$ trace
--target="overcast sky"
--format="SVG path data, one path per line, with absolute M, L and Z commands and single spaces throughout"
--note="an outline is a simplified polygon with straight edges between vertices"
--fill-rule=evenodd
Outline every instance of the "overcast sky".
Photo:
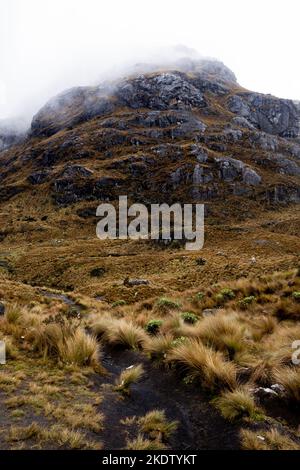
M 215 57 L 221 60 L 234 71 L 240 84 L 250 89 L 283 97 L 300 100 L 299 20 L 300 0 L 106 0 L 0 0 L 0 119 L 24 113 L 33 114 L 51 96 L 70 86 L 93 83 L 105 72 L 126 62 L 147 61 L 154 51 L 166 51 L 171 46 L 184 45 L 197 50 L 201 55 Z

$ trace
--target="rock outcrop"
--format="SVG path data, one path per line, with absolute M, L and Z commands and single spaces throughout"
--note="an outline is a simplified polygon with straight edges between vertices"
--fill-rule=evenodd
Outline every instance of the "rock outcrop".
M 249 205 L 253 200 L 273 205 L 299 201 L 299 175 L 300 144 L 299 137 L 300 107 L 298 103 L 247 91 L 239 86 L 233 73 L 221 62 L 209 60 L 192 61 L 188 59 L 175 64 L 167 70 L 150 68 L 147 73 L 139 73 L 99 86 L 73 88 L 50 100 L 33 118 L 30 136 L 20 145 L 0 153 L 1 200 L 8 200 L 25 191 L 38 191 L 59 205 L 77 204 L 82 201 L 114 200 L 122 193 L 142 202 L 158 202 L 158 197 L 165 202 L 183 201 L 188 202 L 212 201 L 216 204 L 241 197 Z

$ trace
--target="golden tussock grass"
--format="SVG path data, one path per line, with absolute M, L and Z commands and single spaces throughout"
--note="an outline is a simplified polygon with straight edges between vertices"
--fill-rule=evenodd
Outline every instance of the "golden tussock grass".
M 142 432 L 148 434 L 150 438 L 160 442 L 165 442 L 177 429 L 178 425 L 178 421 L 168 421 L 164 411 L 162 410 L 154 410 L 149 412 L 138 420 L 139 427 Z
M 284 367 L 277 369 L 274 373 L 274 377 L 275 381 L 282 385 L 285 389 L 287 394 L 287 398 L 291 400 L 291 401 L 300 402 L 300 369 L 298 365 L 294 367 Z
M 232 391 L 227 391 L 223 392 L 220 396 L 213 401 L 214 406 L 216 407 L 224 418 L 232 422 L 244 418 L 249 418 L 252 420 L 256 420 L 261 418 L 263 412 L 256 404 L 252 395 L 247 387 L 240 387 Z
M 194 335 L 200 339 L 206 345 L 215 349 L 228 353 L 230 357 L 233 357 L 235 353 L 240 351 L 246 347 L 245 338 L 246 340 L 246 329 L 240 319 L 239 315 L 231 312 L 229 313 L 222 312 L 215 315 L 207 317 L 199 321 L 194 328 Z
M 240 434 L 241 442 L 241 447 L 245 450 L 300 450 L 300 443 L 295 441 L 288 436 L 281 433 L 277 429 L 272 429 L 269 431 L 258 431 L 256 432 L 248 430 L 241 430 Z
M 35 350 L 44 357 L 56 358 L 67 364 L 73 364 L 79 366 L 90 366 L 96 369 L 100 367 L 100 347 L 95 336 L 88 335 L 82 327 L 73 327 L 72 324 L 65 324 L 50 323 L 48 324 L 42 324 L 36 328 L 31 328 L 27 336 L 28 340 L 32 343 Z
M 150 450 L 148 451 L 162 450 L 166 449 L 166 445 L 159 441 L 147 439 L 141 434 L 137 434 L 139 435 L 134 439 L 130 440 L 127 441 L 126 448 L 128 450 Z
M 144 374 L 144 369 L 142 364 L 138 364 L 138 365 L 124 369 L 119 376 L 116 381 L 116 385 L 115 390 L 120 392 L 123 393 L 128 394 L 130 390 L 131 385 L 140 381 Z
M 236 376 L 237 372 L 235 365 L 231 362 L 226 361 L 221 352 L 210 349 L 197 340 L 192 339 L 188 339 L 177 347 L 171 350 L 167 357 L 168 361 L 182 366 L 187 372 L 190 377 L 199 379 L 203 387 L 211 390 L 226 388 L 231 389 L 235 388 L 237 384 L 237 380 Z
M 141 349 L 147 340 L 147 336 L 143 328 L 136 325 L 131 321 L 128 321 L 124 319 L 106 319 L 100 319 L 92 325 L 92 329 L 95 335 L 99 335 L 102 336 L 103 341 L 108 343 L 114 346 L 117 346 L 134 349 Z
M 51 442 L 55 443 L 59 447 L 67 447 L 71 449 L 101 449 L 101 443 L 89 442 L 85 435 L 79 431 L 75 431 L 66 427 L 59 425 L 53 425 L 46 429 L 41 426 L 38 423 L 34 422 L 27 426 L 11 426 L 8 431 L 7 441 L 11 442 L 31 440 L 35 440 L 40 446 L 44 443 Z
M 164 335 L 160 335 L 154 336 L 148 339 L 144 346 L 144 351 L 150 355 L 151 359 L 157 359 L 161 360 L 167 358 L 167 354 L 174 345 L 174 337 L 170 334 L 166 334 Z
M 48 403 L 45 408 L 45 415 L 50 416 L 56 419 L 61 423 L 63 423 L 72 429 L 80 429 L 80 428 L 92 431 L 92 432 L 99 433 L 103 429 L 103 425 L 104 417 L 102 413 L 97 412 L 96 408 L 91 404 L 80 403 L 74 404 L 71 408 L 67 408 L 61 405 L 53 404 Z

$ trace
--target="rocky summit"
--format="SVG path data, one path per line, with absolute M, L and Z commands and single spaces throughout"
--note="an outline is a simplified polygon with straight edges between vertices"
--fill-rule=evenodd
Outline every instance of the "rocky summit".
M 115 200 L 119 194 L 126 194 L 142 202 L 157 202 L 158 196 L 165 201 L 204 202 L 210 207 L 213 201 L 216 208 L 220 202 L 232 200 L 233 207 L 242 200 L 249 206 L 259 204 L 268 205 L 300 202 L 299 174 L 300 144 L 300 107 L 296 102 L 248 91 L 238 85 L 234 74 L 220 62 L 211 60 L 187 61 L 176 63 L 170 70 L 156 69 L 92 87 L 73 88 L 51 99 L 33 118 L 30 131 L 18 144 L 14 138 L 4 140 L 5 148 L 0 155 L 1 181 L 0 200 L 5 201 L 25 192 L 62 206 L 88 201 Z

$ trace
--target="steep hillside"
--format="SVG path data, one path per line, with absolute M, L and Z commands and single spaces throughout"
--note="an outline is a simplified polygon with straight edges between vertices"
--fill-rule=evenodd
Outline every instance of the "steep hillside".
M 292 363 L 293 341 L 299 340 L 300 190 L 300 103 L 244 90 L 231 71 L 220 62 L 209 60 L 194 61 L 186 60 L 167 68 L 152 68 L 99 86 L 73 88 L 51 99 L 34 117 L 29 131 L 19 136 L 5 127 L 0 150 L 0 339 L 7 344 L 7 363 L 0 371 L 0 448 L 153 449 L 275 449 L 299 448 L 299 367 Z M 156 203 L 205 203 L 205 242 L 202 251 L 187 252 L 175 241 L 167 245 L 148 240 L 99 240 L 96 236 L 96 207 L 104 200 L 116 204 L 120 195 L 128 195 L 129 202 Z

